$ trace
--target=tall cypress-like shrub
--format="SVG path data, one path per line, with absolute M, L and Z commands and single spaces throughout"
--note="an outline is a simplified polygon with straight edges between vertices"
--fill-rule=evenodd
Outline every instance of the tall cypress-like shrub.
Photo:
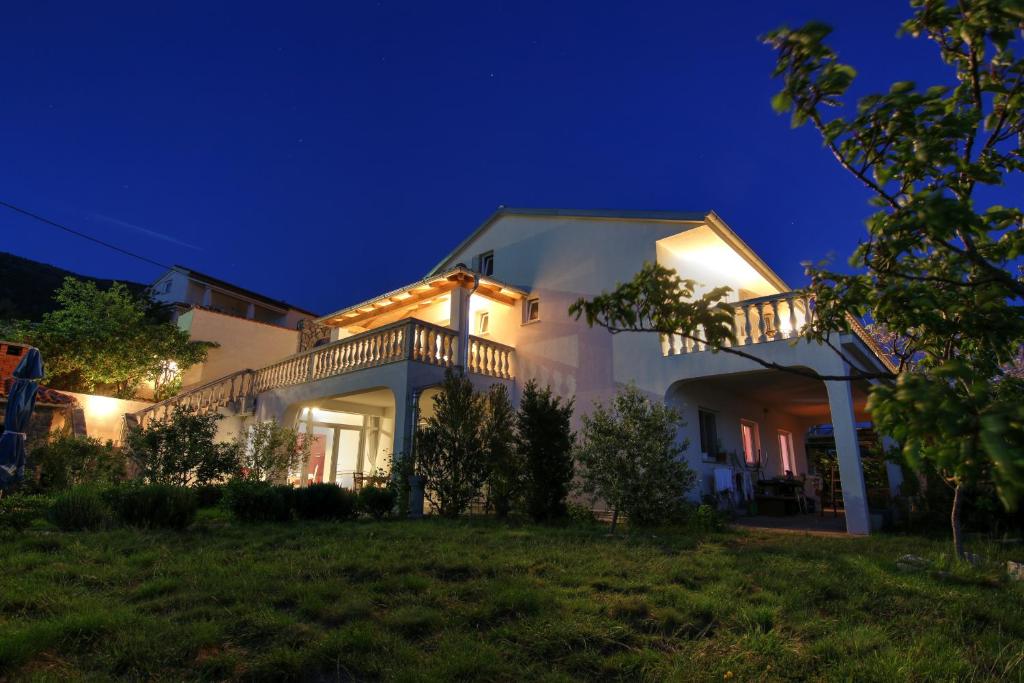
M 516 419 L 517 427 L 517 447 L 524 463 L 524 496 L 527 513 L 536 521 L 545 522 L 564 518 L 567 513 L 566 502 L 574 472 L 573 449 L 575 438 L 570 422 L 573 411 L 573 399 L 563 399 L 554 395 L 549 386 L 541 390 L 533 380 L 525 385 Z
M 522 493 L 524 478 L 524 463 L 515 441 L 516 414 L 512 406 L 506 387 L 495 383 L 484 397 L 483 444 L 486 452 L 488 469 L 487 480 L 488 499 L 499 519 L 507 518 L 513 506 L 519 499 Z
M 467 510 L 472 500 L 479 494 L 487 474 L 487 457 L 482 439 L 484 404 L 482 397 L 474 392 L 470 380 L 460 373 L 449 370 L 438 394 L 434 399 L 434 413 L 417 432 L 415 443 L 415 470 L 426 479 L 426 497 L 442 516 L 455 517 Z

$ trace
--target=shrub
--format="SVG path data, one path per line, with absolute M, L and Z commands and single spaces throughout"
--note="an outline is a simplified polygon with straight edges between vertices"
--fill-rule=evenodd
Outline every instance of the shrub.
M 45 518 L 53 502 L 51 497 L 43 495 L 37 495 L 16 494 L 14 495 L 6 495 L 0 499 L 0 530 L 22 531 L 31 525 L 35 520 Z
M 199 508 L 207 508 L 212 507 L 220 503 L 223 498 L 225 490 L 225 485 L 221 484 L 206 484 L 197 486 L 193 489 L 195 493 L 197 502 Z
M 195 492 L 187 488 L 165 484 L 134 485 L 130 484 L 116 487 L 107 491 L 104 496 L 119 521 L 125 525 L 143 528 L 159 528 L 184 529 L 194 521 L 198 506 Z
M 692 487 L 695 475 L 680 457 L 686 447 L 677 442 L 677 430 L 682 421 L 674 410 L 658 401 L 651 401 L 635 387 L 631 386 L 617 394 L 609 406 L 596 403 L 591 414 L 583 417 L 582 441 L 577 451 L 577 460 L 582 466 L 582 491 L 604 500 L 613 510 L 612 527 L 614 532 L 619 513 L 626 513 L 631 526 L 645 526 L 668 523 L 679 516 L 684 494 Z
M 121 480 L 125 475 L 124 457 L 109 441 L 105 444 L 87 436 L 77 436 L 64 432 L 59 432 L 51 437 L 49 441 L 33 449 L 28 459 L 38 473 L 38 488 L 43 491 L 60 491 L 82 484 L 108 484 Z
M 291 499 L 293 490 L 288 486 L 276 486 L 267 482 L 236 480 L 231 482 L 225 487 L 224 500 L 232 514 L 242 522 L 286 521 L 291 519 Z
M 396 505 L 397 492 L 393 487 L 367 486 L 358 491 L 358 509 L 378 520 L 390 514 Z
M 111 515 L 110 509 L 98 490 L 85 487 L 76 487 L 56 497 L 50 509 L 50 519 L 59 528 L 64 531 L 70 531 L 91 530 L 101 528 L 109 523 Z
M 523 486 L 523 460 L 515 445 L 515 415 L 507 390 L 503 385 L 494 384 L 484 398 L 483 444 L 487 457 L 487 485 L 488 499 L 499 519 L 507 518 L 513 506 L 521 497 Z
M 355 515 L 357 499 L 353 492 L 330 483 L 320 483 L 292 490 L 292 503 L 297 516 L 303 519 L 350 519 Z
M 136 465 L 142 478 L 149 483 L 162 483 L 182 486 L 190 484 L 201 485 L 220 481 L 238 471 L 239 457 L 237 443 L 215 443 L 218 422 L 222 417 L 217 414 L 203 415 L 188 407 L 178 407 L 170 417 L 153 421 L 144 428 L 132 427 L 128 433 L 125 450 L 127 455 Z
M 591 524 L 595 522 L 595 518 L 592 507 L 575 503 L 569 503 L 567 506 L 567 514 L 570 520 L 577 524 Z
M 527 511 L 534 520 L 540 522 L 564 518 L 566 514 L 566 500 L 574 471 L 572 452 L 575 437 L 570 426 L 573 409 L 573 399 L 563 400 L 553 394 L 549 386 L 541 391 L 532 379 L 524 388 L 516 419 L 517 427 L 517 447 L 523 459 L 525 468 L 524 472 L 525 500 Z
M 236 446 L 239 457 L 239 474 L 244 478 L 256 481 L 275 481 L 284 479 L 290 471 L 295 470 L 309 458 L 312 441 L 301 437 L 294 429 L 284 427 L 273 421 L 255 423 L 240 438 Z
M 415 441 L 415 465 L 418 473 L 426 479 L 426 496 L 442 516 L 454 517 L 464 512 L 479 494 L 487 473 L 487 457 L 482 438 L 482 428 L 484 416 L 484 401 L 473 389 L 470 380 L 460 373 L 448 369 L 440 392 L 434 397 L 434 412 L 417 431 Z
M 717 531 L 722 529 L 723 525 L 723 521 L 721 516 L 715 508 L 707 504 L 701 504 L 695 512 L 692 518 L 692 524 L 700 530 L 705 531 Z

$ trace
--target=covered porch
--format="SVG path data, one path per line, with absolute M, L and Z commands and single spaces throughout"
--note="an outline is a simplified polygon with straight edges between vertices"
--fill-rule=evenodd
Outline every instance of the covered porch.
M 869 383 L 862 381 L 826 381 L 775 370 L 758 370 L 702 377 L 673 384 L 665 400 L 683 414 L 689 446 L 685 454 L 697 474 L 700 495 L 743 516 L 756 515 L 755 525 L 812 530 L 841 530 L 854 534 L 867 534 L 874 528 L 862 457 L 863 427 L 871 419 L 866 410 Z M 809 457 L 808 442 L 826 424 L 834 459 L 826 466 L 817 457 Z M 888 470 L 890 488 L 899 485 L 898 472 Z

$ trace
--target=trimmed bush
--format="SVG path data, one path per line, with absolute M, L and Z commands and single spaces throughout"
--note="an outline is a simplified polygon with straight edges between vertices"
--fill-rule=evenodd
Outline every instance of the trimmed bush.
M 50 509 L 50 519 L 59 528 L 64 531 L 77 531 L 98 529 L 108 524 L 111 517 L 110 509 L 99 492 L 92 488 L 78 487 L 70 490 L 58 496 Z
M 125 485 L 116 487 L 106 492 L 104 496 L 119 521 L 125 525 L 142 528 L 157 528 L 184 529 L 194 521 L 198 507 L 196 494 L 191 489 L 165 484 L 151 484 L 149 485 Z
M 358 492 L 358 507 L 360 511 L 371 516 L 378 521 L 391 513 L 396 503 L 396 492 L 392 487 L 366 486 Z
M 41 495 L 34 495 L 16 494 L 14 495 L 6 495 L 0 499 L 0 530 L 22 531 L 31 525 L 36 519 L 45 519 L 53 501 L 52 497 Z
M 323 483 L 295 489 L 292 494 L 292 501 L 295 512 L 301 519 L 337 519 L 344 520 L 354 517 L 357 507 L 357 499 L 355 493 L 331 483 Z
M 287 521 L 291 519 L 291 500 L 294 490 L 288 486 L 277 486 L 268 482 L 236 480 L 225 486 L 224 501 L 233 515 L 242 522 Z
M 104 443 L 89 437 L 59 433 L 51 436 L 47 442 L 33 449 L 28 457 L 28 463 L 36 469 L 37 480 L 34 485 L 40 490 L 46 492 L 62 491 L 78 485 L 106 485 L 122 480 L 125 472 L 125 459 L 119 450 L 113 447 L 111 442 Z
M 221 502 L 223 498 L 225 490 L 225 485 L 221 484 L 205 484 L 194 487 L 194 490 L 199 508 L 207 508 L 215 506 Z

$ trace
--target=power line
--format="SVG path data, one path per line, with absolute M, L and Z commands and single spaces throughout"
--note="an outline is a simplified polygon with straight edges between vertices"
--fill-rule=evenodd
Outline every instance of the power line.
M 6 202 L 0 200 L 0 205 L 21 214 L 41 222 L 111 249 L 120 253 L 137 259 L 164 269 L 171 269 L 171 266 L 156 261 L 149 258 L 127 250 L 77 230 L 61 224 Z

